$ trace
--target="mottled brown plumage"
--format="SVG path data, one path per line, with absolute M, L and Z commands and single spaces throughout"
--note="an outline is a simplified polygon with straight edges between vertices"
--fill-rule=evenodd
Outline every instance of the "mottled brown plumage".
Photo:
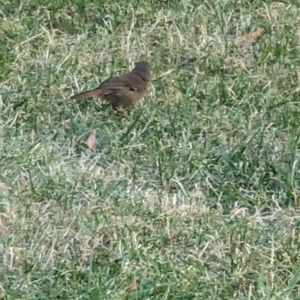
M 151 79 L 150 70 L 150 66 L 148 62 L 144 61 L 138 62 L 133 70 L 120 76 L 112 77 L 106 80 L 100 84 L 100 86 L 95 89 L 83 92 L 72 96 L 71 99 L 80 99 L 92 97 L 99 97 L 107 101 L 111 104 L 113 108 L 118 110 L 124 108 L 130 107 L 140 100 L 145 94 L 150 84 Z

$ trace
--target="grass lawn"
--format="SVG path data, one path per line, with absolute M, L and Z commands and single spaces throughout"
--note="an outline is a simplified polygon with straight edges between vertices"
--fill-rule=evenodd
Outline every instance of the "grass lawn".
M 137 1 L 47 0 L 42 2 L 35 0 L 3 0 L 0 7 L 0 299 L 182 299 L 229 299 L 274 300 L 300 299 L 300 172 L 299 168 L 300 136 L 300 4 L 296 1 L 255 1 L 211 0 Z M 151 61 L 153 82 L 145 98 L 127 113 L 117 114 L 102 100 L 75 101 L 69 98 L 75 93 L 95 87 L 106 78 L 126 72 L 139 60 Z M 91 131 L 96 131 L 97 147 L 93 152 L 83 142 Z

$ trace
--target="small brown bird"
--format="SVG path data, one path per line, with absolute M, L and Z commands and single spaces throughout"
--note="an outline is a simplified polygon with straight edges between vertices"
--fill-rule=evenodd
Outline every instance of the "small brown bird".
M 140 61 L 136 63 L 136 64 L 134 69 L 130 72 L 124 74 L 120 76 L 112 77 L 106 80 L 100 84 L 100 86 L 95 89 L 83 92 L 72 96 L 71 99 L 79 99 L 86 98 L 94 96 L 99 97 L 107 101 L 112 105 L 113 109 L 120 109 L 129 107 L 133 105 L 141 99 L 145 94 L 150 84 L 151 79 L 150 70 L 150 66 L 148 62 L 144 61 Z

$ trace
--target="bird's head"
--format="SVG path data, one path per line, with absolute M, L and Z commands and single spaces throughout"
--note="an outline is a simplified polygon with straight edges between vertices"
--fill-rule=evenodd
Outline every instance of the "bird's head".
M 141 77 L 142 79 L 146 81 L 150 81 L 151 80 L 150 69 L 150 64 L 146 61 L 140 61 L 136 63 L 135 68 L 131 71 Z

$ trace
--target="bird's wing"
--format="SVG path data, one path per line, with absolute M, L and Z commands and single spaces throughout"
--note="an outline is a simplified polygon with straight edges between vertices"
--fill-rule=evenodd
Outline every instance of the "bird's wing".
M 123 89 L 134 91 L 138 91 L 141 79 L 137 76 L 134 74 L 130 73 L 126 73 L 126 74 L 119 76 L 110 78 L 101 83 L 99 87 L 100 89 L 107 90 L 111 89 L 112 90 L 125 90 Z

